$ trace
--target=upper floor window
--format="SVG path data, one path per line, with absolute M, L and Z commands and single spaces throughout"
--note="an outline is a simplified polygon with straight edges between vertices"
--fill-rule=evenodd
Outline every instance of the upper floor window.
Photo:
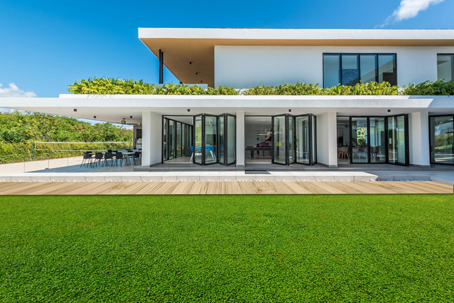
M 353 86 L 361 81 L 365 83 L 370 82 L 388 82 L 392 85 L 397 85 L 396 54 L 323 54 L 323 63 L 324 87 L 331 87 L 340 84 Z
M 454 55 L 448 54 L 438 54 L 437 57 L 437 72 L 438 80 L 442 80 L 447 81 L 454 80 Z

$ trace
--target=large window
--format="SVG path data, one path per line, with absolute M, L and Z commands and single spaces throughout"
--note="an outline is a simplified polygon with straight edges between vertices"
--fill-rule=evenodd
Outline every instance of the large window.
M 454 80 L 454 55 L 448 54 L 440 54 L 438 55 L 437 56 L 437 72 L 438 80 L 442 80 L 447 81 Z
M 454 164 L 454 149 L 453 138 L 454 120 L 454 116 L 450 115 L 448 116 L 438 116 L 430 117 L 430 153 L 431 163 L 438 164 Z
M 392 85 L 397 85 L 396 54 L 324 54 L 323 57 L 324 87 L 332 87 L 340 84 L 353 86 L 361 81 L 365 83 L 372 82 L 388 82 Z

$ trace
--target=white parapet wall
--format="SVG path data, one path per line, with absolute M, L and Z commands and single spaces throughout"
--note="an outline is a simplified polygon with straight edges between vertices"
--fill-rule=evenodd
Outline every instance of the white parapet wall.
M 82 156 L 77 156 L 79 157 L 74 157 L 55 159 L 44 160 L 23 162 L 17 163 L 4 164 L 0 164 L 0 175 L 8 175 L 29 172 L 38 171 L 48 169 L 63 167 L 75 165 L 79 165 L 82 161 Z

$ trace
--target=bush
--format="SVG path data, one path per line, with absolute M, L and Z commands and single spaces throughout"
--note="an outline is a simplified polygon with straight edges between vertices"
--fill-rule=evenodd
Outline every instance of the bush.
M 36 113 L 30 113 L 24 114 L 16 112 L 14 113 L 0 113 L 0 163 L 10 163 L 34 160 L 33 152 L 31 146 L 30 140 L 48 142 L 110 142 L 114 141 L 131 142 L 132 138 L 132 130 L 130 130 L 107 123 L 98 123 L 93 125 L 89 123 L 80 121 L 75 118 L 65 117 Z M 45 145 L 38 147 L 46 150 L 39 150 L 35 152 L 38 159 L 49 159 L 82 155 L 82 151 L 57 151 L 57 149 L 63 150 L 67 149 L 92 150 L 123 149 L 111 144 L 89 145 L 83 144 L 70 146 L 61 144 Z
M 438 80 L 436 81 L 428 81 L 418 84 L 411 84 L 407 87 L 404 86 L 403 93 L 405 95 L 444 95 L 448 96 L 454 94 L 454 81 L 449 81 L 445 82 L 442 80 Z
M 354 86 L 339 85 L 331 88 L 323 88 L 316 84 L 308 84 L 299 82 L 295 84 L 285 84 L 277 86 L 257 86 L 253 88 L 238 90 L 232 87 L 220 86 L 213 88 L 209 87 L 205 89 L 196 85 L 192 86 L 176 84 L 171 83 L 162 85 L 148 84 L 141 81 L 116 79 L 112 78 L 90 78 L 87 80 L 80 80 L 69 86 L 68 91 L 74 94 L 138 94 L 161 95 L 263 95 L 398 95 L 398 86 L 391 86 L 388 82 L 378 83 L 359 83 Z

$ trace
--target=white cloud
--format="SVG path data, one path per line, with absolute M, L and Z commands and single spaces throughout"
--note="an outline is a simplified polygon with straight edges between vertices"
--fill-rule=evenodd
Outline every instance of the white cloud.
M 33 97 L 37 97 L 37 95 L 33 92 L 27 92 L 18 88 L 14 83 L 10 83 L 9 86 L 10 87 L 2 88 L 4 84 L 0 83 L 0 98 L 5 97 L 28 97 L 32 98 Z
M 423 11 L 429 8 L 429 6 L 437 4 L 445 0 L 402 0 L 399 6 L 393 13 L 393 14 L 388 17 L 380 27 L 386 26 L 391 22 L 397 22 L 408 19 L 413 18 L 417 16 L 419 12 Z
M 0 83 L 0 98 L 9 97 L 25 97 L 30 98 L 37 97 L 37 95 L 33 92 L 27 92 L 18 88 L 14 83 L 10 83 L 9 86 L 10 87 L 2 88 L 4 84 Z M 13 109 L 5 108 L 0 108 L 0 113 L 9 113 L 14 111 Z

